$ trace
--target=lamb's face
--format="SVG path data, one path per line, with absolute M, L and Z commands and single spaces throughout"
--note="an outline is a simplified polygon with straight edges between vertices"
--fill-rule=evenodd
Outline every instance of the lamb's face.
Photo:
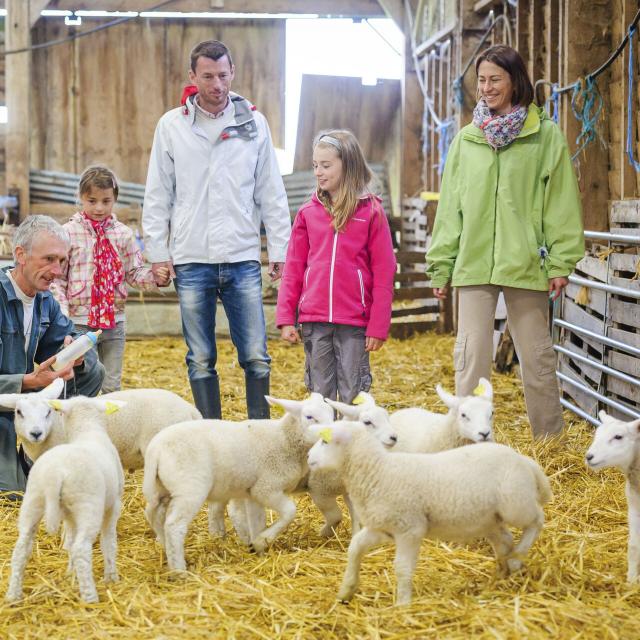
M 14 423 L 16 432 L 20 437 L 29 442 L 36 443 L 44 442 L 48 437 L 52 429 L 55 418 L 55 412 L 46 400 L 35 397 L 32 398 L 26 397 L 16 402 Z
M 327 470 L 336 470 L 340 469 L 343 463 L 345 450 L 344 445 L 350 438 L 350 432 L 355 426 L 346 422 L 342 421 L 334 423 L 332 426 L 312 429 L 315 433 L 316 438 L 320 438 L 312 447 L 309 452 L 307 457 L 308 465 L 311 471 L 326 469 Z
M 593 470 L 609 467 L 616 467 L 625 471 L 629 469 L 635 456 L 635 448 L 640 436 L 640 420 L 625 422 L 610 417 L 602 410 L 600 416 L 602 423 L 595 431 L 592 443 L 586 454 L 586 465 Z
M 457 421 L 459 434 L 464 439 L 476 442 L 493 441 L 493 406 L 492 401 L 482 397 L 470 396 L 462 399 L 457 408 Z
M 397 441 L 397 436 L 395 430 L 391 424 L 389 415 L 387 411 L 381 407 L 373 406 L 360 412 L 358 419 L 365 426 L 367 430 L 375 436 L 384 446 L 389 448 L 394 446 Z
M 302 427 L 308 427 L 314 424 L 327 424 L 333 422 L 333 409 L 324 400 L 321 394 L 316 393 L 312 393 L 309 399 L 302 401 L 300 411 L 300 419 Z

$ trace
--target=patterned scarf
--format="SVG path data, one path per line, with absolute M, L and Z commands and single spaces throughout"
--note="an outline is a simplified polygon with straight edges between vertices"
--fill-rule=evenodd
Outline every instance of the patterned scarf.
M 509 113 L 502 115 L 494 115 L 489 108 L 482 97 L 473 110 L 473 124 L 482 130 L 489 145 L 495 149 L 503 147 L 511 143 L 520 133 L 522 129 L 528 113 L 527 107 L 516 105 Z
M 83 212 L 85 217 L 91 225 L 96 235 L 96 241 L 94 245 L 94 273 L 91 294 L 91 304 L 88 319 L 88 326 L 95 329 L 110 329 L 115 327 L 115 287 L 123 281 L 124 276 L 122 263 L 116 250 L 106 236 L 106 228 L 112 222 L 111 218 L 101 221 L 92 220 Z

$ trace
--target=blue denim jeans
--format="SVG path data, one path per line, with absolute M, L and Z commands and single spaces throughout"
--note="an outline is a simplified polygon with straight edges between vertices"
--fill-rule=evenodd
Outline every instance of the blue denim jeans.
M 267 352 L 265 319 L 262 303 L 262 284 L 260 263 L 256 261 L 213 264 L 192 263 L 175 266 L 175 285 L 179 298 L 183 331 L 188 348 L 187 361 L 189 380 L 217 376 L 216 368 L 217 354 L 215 335 L 216 304 L 219 296 L 228 319 L 231 337 L 237 350 L 239 363 L 248 377 L 260 378 L 269 377 L 271 360 Z

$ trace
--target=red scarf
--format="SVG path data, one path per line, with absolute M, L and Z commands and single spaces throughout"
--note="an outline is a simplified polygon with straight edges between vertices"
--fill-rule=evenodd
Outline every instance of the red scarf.
M 91 294 L 91 304 L 88 317 L 88 326 L 95 329 L 111 329 L 115 327 L 115 287 L 124 280 L 123 266 L 116 250 L 106 236 L 106 227 L 111 222 L 111 218 L 101 221 L 92 220 L 83 212 L 85 217 L 91 225 L 96 235 L 96 240 L 94 246 L 94 273 Z

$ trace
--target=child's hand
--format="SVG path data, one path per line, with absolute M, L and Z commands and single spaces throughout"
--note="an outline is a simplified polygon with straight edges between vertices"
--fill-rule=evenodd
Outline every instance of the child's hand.
M 171 278 L 175 278 L 175 274 L 171 260 L 164 262 L 152 263 L 152 272 L 157 286 L 162 287 L 169 285 Z
M 369 352 L 374 351 L 381 349 L 384 344 L 384 340 L 379 339 L 374 337 L 367 336 L 365 343 L 365 351 Z
M 302 342 L 301 341 L 299 334 L 295 327 L 291 325 L 285 325 L 281 327 L 281 339 L 293 344 Z

